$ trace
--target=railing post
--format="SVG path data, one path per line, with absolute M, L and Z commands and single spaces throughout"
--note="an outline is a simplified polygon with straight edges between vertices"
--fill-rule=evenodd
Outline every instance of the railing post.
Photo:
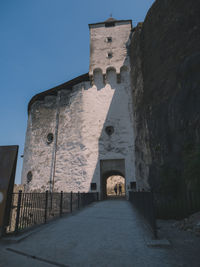
M 15 231 L 16 234 L 18 232 L 19 222 L 20 213 L 21 203 L 22 194 L 22 190 L 19 190 L 18 195 L 17 211 L 16 216 Z
M 155 204 L 154 200 L 154 196 L 153 192 L 150 192 L 152 207 L 152 225 L 154 237 L 156 240 L 158 236 L 157 235 L 157 230 L 156 217 Z
M 70 211 L 72 214 L 72 204 L 73 192 L 71 190 L 70 199 Z
M 99 201 L 99 194 L 100 193 L 96 192 L 96 201 Z
M 45 193 L 45 210 L 44 219 L 44 223 L 48 222 L 47 221 L 47 216 L 48 202 L 48 189 Z
M 60 218 L 62 216 L 63 206 L 63 191 L 61 191 L 60 198 Z
M 78 190 L 78 209 L 80 209 L 80 192 Z

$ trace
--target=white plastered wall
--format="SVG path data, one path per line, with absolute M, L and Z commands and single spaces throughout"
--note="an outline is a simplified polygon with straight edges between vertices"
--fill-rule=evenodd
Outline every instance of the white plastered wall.
M 68 191 L 90 191 L 90 182 L 97 183 L 97 190 L 100 191 L 100 160 L 107 159 L 125 159 L 126 177 L 127 186 L 131 181 L 135 181 L 134 171 L 134 143 L 132 111 L 132 99 L 130 93 L 130 86 L 127 72 L 122 73 L 122 78 L 123 82 L 120 84 L 115 83 L 116 77 L 116 73 L 111 70 L 107 77 L 112 81 L 99 89 L 95 84 L 91 88 L 89 82 L 79 84 L 73 88 L 70 99 L 70 104 L 60 108 L 60 121 L 58 135 L 58 143 L 56 159 L 55 188 L 57 190 L 64 188 Z M 114 133 L 109 137 L 105 131 L 106 126 L 114 126 Z M 101 76 L 97 76 L 94 82 L 100 85 Z

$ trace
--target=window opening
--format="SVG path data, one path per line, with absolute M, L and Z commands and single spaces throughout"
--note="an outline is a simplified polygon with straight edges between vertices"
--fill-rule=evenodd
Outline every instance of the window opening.
M 105 27 L 114 27 L 115 26 L 115 22 L 106 22 L 105 25 Z
M 112 58 L 113 56 L 112 52 L 108 52 L 107 57 L 108 58 Z
M 132 190 L 136 190 L 136 182 L 130 182 L 130 187 Z
M 112 126 L 107 126 L 105 129 L 105 130 L 108 136 L 109 134 L 109 136 L 112 135 L 114 132 L 114 127 Z
M 50 133 L 47 135 L 47 144 L 51 144 L 53 141 L 53 135 L 54 134 Z
M 112 42 L 112 37 L 107 37 L 107 42 L 110 43 Z
M 91 190 L 96 190 L 97 186 L 96 183 L 91 183 L 91 184 L 90 188 L 91 186 Z
M 30 183 L 32 180 L 32 172 L 30 170 L 27 174 L 27 183 Z

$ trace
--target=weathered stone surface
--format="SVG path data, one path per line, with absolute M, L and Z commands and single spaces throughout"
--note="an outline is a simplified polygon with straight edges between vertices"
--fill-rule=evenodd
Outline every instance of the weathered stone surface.
M 91 42 L 90 49 L 90 75 L 92 75 L 95 69 L 101 69 L 102 73 L 106 75 L 106 70 L 111 67 L 115 68 L 117 73 L 120 73 L 120 68 L 124 66 L 129 67 L 129 58 L 127 55 L 127 47 L 129 40 L 130 33 L 132 25 L 131 25 L 130 21 L 122 22 L 115 22 L 115 27 L 105 27 L 105 24 L 99 25 L 90 25 L 90 44 Z M 112 57 L 108 57 L 108 53 L 112 53 Z M 108 42 L 107 37 L 111 38 L 111 42 Z
M 50 102 L 56 103 L 54 98 L 45 99 L 45 101 L 36 101 L 32 106 L 29 115 L 26 135 L 26 139 L 24 153 L 24 158 L 22 174 L 22 183 L 27 183 L 27 175 L 30 170 L 33 176 L 32 184 L 34 180 L 35 185 L 33 189 L 39 188 L 43 191 L 49 187 L 49 181 L 50 177 L 53 147 L 52 144 L 47 144 L 47 137 L 48 133 L 54 133 L 55 131 L 56 105 L 54 105 Z
M 137 180 L 141 181 L 141 186 L 148 187 L 148 181 L 155 189 L 161 187 L 164 179 L 168 181 L 165 185 L 169 189 L 176 187 L 179 181 L 183 180 L 184 167 L 188 154 L 198 146 L 200 142 L 200 77 L 199 73 L 200 67 L 200 1 L 193 0 L 189 1 L 183 0 L 157 0 L 150 9 L 143 24 L 138 25 L 133 36 L 131 46 L 131 70 L 133 93 L 135 123 L 136 147 L 136 174 Z

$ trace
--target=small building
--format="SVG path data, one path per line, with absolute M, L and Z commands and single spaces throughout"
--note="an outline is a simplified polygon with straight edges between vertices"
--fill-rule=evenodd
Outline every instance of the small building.
M 136 181 L 135 174 L 134 143 L 133 106 L 130 76 L 129 48 L 132 26 L 132 20 L 117 20 L 110 18 L 102 23 L 89 24 L 90 34 L 90 63 L 89 72 L 72 80 L 36 95 L 30 100 L 28 108 L 28 121 L 25 144 L 22 177 L 22 183 L 26 184 L 27 190 L 38 190 L 86 192 L 99 192 L 102 200 L 106 195 L 106 180 L 113 175 L 119 175 L 124 177 L 126 194 Z

